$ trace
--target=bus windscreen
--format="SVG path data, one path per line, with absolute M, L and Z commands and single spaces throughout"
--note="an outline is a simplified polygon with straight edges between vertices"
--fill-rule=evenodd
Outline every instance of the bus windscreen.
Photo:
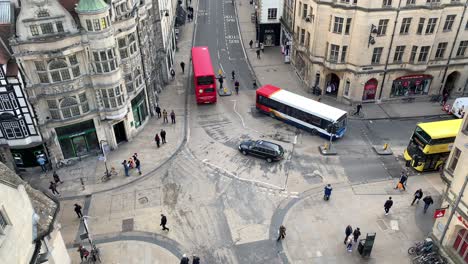
M 213 76 L 201 76 L 197 78 L 197 84 L 200 85 L 212 85 L 214 83 L 214 79 Z
M 431 142 L 431 138 L 424 130 L 419 127 L 416 127 L 415 132 L 416 135 L 421 139 L 425 141 L 424 143 L 427 144 Z

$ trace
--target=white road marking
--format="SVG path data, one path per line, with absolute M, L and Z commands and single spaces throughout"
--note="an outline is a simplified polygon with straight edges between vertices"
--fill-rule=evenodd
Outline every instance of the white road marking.
M 260 134 L 260 132 L 254 129 L 250 128 L 246 126 L 242 116 L 241 115 L 236 109 L 237 101 L 235 100 L 230 100 L 234 102 L 234 104 L 233 108 L 234 112 L 238 115 L 242 123 L 243 128 L 245 129 L 249 129 L 255 132 Z

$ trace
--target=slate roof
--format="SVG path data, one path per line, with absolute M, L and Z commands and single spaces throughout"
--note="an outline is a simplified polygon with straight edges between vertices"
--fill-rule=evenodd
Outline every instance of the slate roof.
M 39 222 L 37 228 L 37 237 L 40 238 L 48 234 L 52 231 L 53 224 L 58 213 L 59 209 L 59 204 L 57 200 L 54 200 L 41 191 L 33 188 L 26 182 L 21 179 L 17 174 L 10 170 L 7 166 L 0 162 L 0 184 L 4 184 L 11 187 L 16 188 L 20 185 L 24 185 L 26 191 L 30 199 L 35 212 L 40 217 Z

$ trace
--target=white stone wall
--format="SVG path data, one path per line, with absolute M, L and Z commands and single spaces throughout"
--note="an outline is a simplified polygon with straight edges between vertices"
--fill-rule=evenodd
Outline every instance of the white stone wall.
M 279 23 L 279 20 L 283 13 L 283 7 L 284 9 L 283 0 L 261 0 L 259 4 L 260 11 L 259 14 L 259 23 Z M 268 9 L 270 9 L 271 8 L 276 8 L 277 10 L 277 19 L 268 19 Z
M 2 263 L 29 263 L 30 260 L 34 251 L 35 245 L 33 242 L 33 230 L 32 223 L 34 210 L 23 185 L 19 185 L 17 189 L 0 183 L 0 210 L 6 213 L 6 215 L 10 223 L 7 227 L 5 235 L 0 235 L 0 259 Z

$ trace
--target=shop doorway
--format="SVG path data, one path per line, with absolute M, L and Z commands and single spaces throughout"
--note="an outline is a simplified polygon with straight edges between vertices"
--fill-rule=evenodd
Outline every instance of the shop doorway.
M 266 34 L 265 36 L 264 43 L 265 41 L 264 45 L 267 46 L 274 46 L 275 40 L 274 35 L 272 34 Z
M 453 245 L 453 249 L 460 257 L 460 258 L 464 260 L 464 263 L 468 263 L 468 250 L 466 250 L 468 246 L 468 233 L 466 229 L 462 228 L 458 231 L 458 232 Z
M 96 133 L 94 126 L 93 120 L 83 122 L 63 127 L 59 127 L 55 128 L 56 133 L 58 138 L 63 155 L 65 159 L 87 155 L 99 150 L 99 145 Z
M 366 100 L 375 100 L 375 97 L 377 89 L 378 82 L 375 78 L 371 78 L 373 79 L 368 80 L 365 85 L 362 99 L 365 101 Z
M 460 76 L 460 73 L 457 71 L 455 71 L 453 72 L 447 76 L 447 77 L 444 88 L 444 93 L 445 91 L 448 92 L 450 96 L 452 92 L 452 91 Z
M 127 137 L 126 137 L 124 121 L 121 121 L 113 126 L 114 133 L 116 140 L 117 144 L 121 143 L 122 142 L 127 141 Z
M 340 78 L 335 74 L 333 73 L 331 73 L 327 75 L 326 79 L 325 94 L 328 95 L 336 97 L 338 94 L 339 86 L 340 82 Z

